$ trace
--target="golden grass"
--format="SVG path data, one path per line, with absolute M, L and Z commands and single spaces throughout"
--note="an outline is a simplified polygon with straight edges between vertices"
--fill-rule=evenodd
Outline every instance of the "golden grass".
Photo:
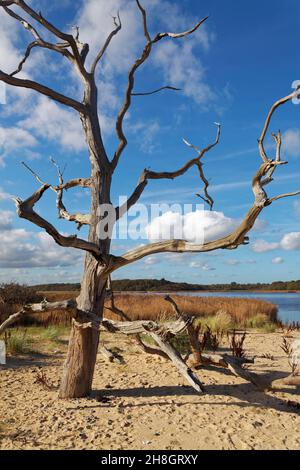
M 220 317 L 220 321 L 230 324 L 230 317 L 232 321 L 232 324 L 243 327 L 261 327 L 260 323 L 276 322 L 277 318 L 277 307 L 273 304 L 264 300 L 222 297 L 199 297 L 183 295 L 172 295 L 180 309 L 187 315 L 199 317 L 213 317 L 217 315 Z M 119 293 L 115 295 L 115 302 L 117 307 L 122 310 L 133 320 L 165 320 L 175 317 L 171 305 L 165 301 L 163 295 L 154 294 Z M 69 325 L 73 316 L 73 312 L 55 311 L 28 315 L 27 324 L 32 324 L 45 326 L 54 325 Z M 50 301 L 55 301 L 70 298 L 75 298 L 79 292 L 69 291 L 62 291 L 60 292 L 44 292 L 41 294 Z M 105 317 L 115 319 L 121 319 L 106 308 L 104 314 Z
M 275 322 L 277 319 L 277 307 L 273 304 L 269 302 L 255 299 L 251 299 L 220 297 L 200 297 L 173 295 L 171 296 L 177 303 L 180 309 L 187 315 L 201 317 L 209 317 L 218 314 L 224 321 L 227 314 L 226 320 L 228 323 L 228 315 L 232 318 L 232 322 L 241 326 L 248 324 L 248 320 L 259 315 L 265 315 L 266 321 Z M 147 319 L 152 320 L 162 318 L 166 319 L 174 317 L 173 311 L 171 305 L 165 301 L 163 295 L 147 294 L 128 294 L 123 293 L 115 295 L 115 302 L 117 307 L 122 310 L 133 320 Z M 104 314 L 108 317 L 112 317 L 111 311 L 105 310 Z

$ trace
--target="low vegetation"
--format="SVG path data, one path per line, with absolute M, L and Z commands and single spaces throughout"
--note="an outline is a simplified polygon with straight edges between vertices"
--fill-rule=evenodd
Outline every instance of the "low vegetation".
M 214 332 L 236 328 L 258 328 L 272 331 L 277 320 L 277 307 L 273 304 L 264 300 L 221 297 L 200 297 L 184 295 L 174 295 L 173 297 L 182 312 L 187 315 L 197 317 L 199 321 L 208 326 Z M 174 317 L 172 306 L 164 300 L 164 295 L 146 294 L 116 293 L 115 298 L 115 303 L 118 308 L 123 311 L 133 320 L 158 320 L 163 321 Z M 77 291 L 65 291 L 47 292 L 37 291 L 31 287 L 21 286 L 17 284 L 8 284 L 0 286 L 0 322 L 4 321 L 10 314 L 16 312 L 22 304 L 39 301 L 45 297 L 50 301 L 54 301 L 77 297 Z M 66 326 L 70 325 L 73 315 L 72 311 L 55 311 L 36 314 L 32 313 L 25 316 L 17 325 L 30 326 L 52 326 L 51 330 L 45 331 L 45 335 L 57 336 L 57 331 L 54 327 Z M 105 317 L 119 320 L 118 316 L 106 308 L 104 312 Z
M 112 280 L 112 286 L 114 291 L 119 291 L 160 292 L 196 291 L 213 291 L 217 292 L 228 291 L 245 291 L 249 290 L 254 291 L 300 291 L 300 280 L 284 281 L 277 281 L 270 283 L 251 283 L 245 284 L 234 282 L 226 284 L 211 284 L 207 285 L 203 284 L 193 284 L 181 282 L 173 282 L 163 278 L 161 279 L 132 279 Z M 80 287 L 79 283 L 68 283 L 63 284 L 46 284 L 35 286 L 35 289 L 42 291 L 79 291 Z
M 216 323 L 216 314 L 218 323 L 224 323 L 229 327 L 237 326 L 244 327 L 248 326 L 250 320 L 259 319 L 261 327 L 263 317 L 266 322 L 276 322 L 277 318 L 277 307 L 272 303 L 265 301 L 253 299 L 230 298 L 222 297 L 198 297 L 174 295 L 173 298 L 178 305 L 181 311 L 188 315 L 203 318 L 205 322 Z M 163 296 L 148 294 L 117 294 L 115 297 L 115 303 L 118 308 L 122 310 L 133 320 L 139 320 L 143 319 L 154 320 L 162 317 L 167 318 L 173 318 L 174 314 L 171 305 L 165 301 Z M 111 311 L 105 310 L 105 316 L 112 317 Z

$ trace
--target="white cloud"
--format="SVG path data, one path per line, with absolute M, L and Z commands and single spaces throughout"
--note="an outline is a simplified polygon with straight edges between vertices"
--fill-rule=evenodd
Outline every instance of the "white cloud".
M 147 236 L 151 240 L 180 239 L 184 239 L 191 242 L 200 243 L 207 242 L 225 236 L 237 227 L 240 221 L 225 216 L 222 212 L 198 210 L 183 215 L 177 212 L 165 212 L 162 216 L 154 218 L 152 222 L 146 227 Z
M 159 148 L 160 144 L 158 143 L 156 138 L 159 132 L 163 130 L 167 129 L 167 126 L 162 126 L 157 120 L 147 121 L 142 122 L 140 121 L 133 124 L 129 123 L 128 131 L 134 134 L 137 138 L 137 142 L 141 151 L 148 154 L 152 154 L 154 152 Z
M 0 14 L 0 69 L 8 72 L 12 72 L 20 59 L 20 54 L 15 46 L 18 36 L 17 32 L 19 25 L 16 21 L 7 15 L 1 7 Z
M 179 43 L 171 42 L 166 42 L 162 44 L 155 50 L 154 57 L 155 64 L 163 70 L 165 79 L 168 84 L 181 88 L 183 93 L 194 100 L 198 104 L 204 105 L 216 99 L 215 94 L 205 80 L 205 70 L 203 66 L 196 57 L 193 51 L 195 43 L 193 40 L 179 45 Z
M 256 219 L 253 229 L 253 230 L 258 231 L 264 231 L 268 226 L 268 221 L 267 221 L 263 219 L 258 219 L 260 218 Z
M 273 259 L 272 260 L 272 264 L 280 264 L 284 263 L 284 259 L 281 257 L 277 257 Z
M 11 228 L 12 226 L 13 214 L 14 216 L 13 212 L 9 211 L 2 211 L 1 209 L 0 214 L 0 230 L 7 230 Z M 0 196 L 1 198 L 1 194 L 0 192 Z
M 90 43 L 90 52 L 88 60 L 95 56 L 113 27 L 112 17 L 120 11 L 122 23 L 122 29 L 112 41 L 108 52 L 103 59 L 101 67 L 101 79 L 109 79 L 113 76 L 126 73 L 140 54 L 145 43 L 145 39 L 143 34 L 141 16 L 135 2 L 128 2 L 124 0 L 90 0 L 85 2 L 83 7 L 79 13 L 76 21 L 80 28 L 82 40 Z M 152 66 L 156 66 L 162 74 L 162 79 L 168 83 L 182 88 L 182 93 L 193 99 L 199 104 L 206 104 L 215 98 L 215 95 L 205 80 L 205 70 L 198 58 L 195 51 L 200 46 L 207 51 L 214 37 L 209 31 L 207 25 L 203 25 L 195 34 L 184 41 L 162 41 L 154 45 L 152 54 L 153 58 Z M 148 21 L 151 29 L 151 24 L 155 21 L 156 29 L 182 31 L 194 25 L 195 19 L 186 14 L 183 9 L 173 2 L 162 0 L 150 0 L 142 2 L 148 13 Z M 153 35 L 160 30 L 153 31 Z
M 113 26 L 112 16 L 120 12 L 122 20 L 122 29 L 111 43 L 109 49 L 103 58 L 97 79 L 99 90 L 100 121 L 103 135 L 113 133 L 115 122 L 115 112 L 120 105 L 127 80 L 127 72 L 143 49 L 145 42 L 140 11 L 134 1 L 118 0 L 88 0 L 81 3 L 81 8 L 77 9 L 74 23 L 80 26 L 81 40 L 89 43 L 90 47 L 88 61 L 91 61 L 104 43 Z M 2 115 L 22 118 L 11 131 L 20 136 L 17 140 L 5 139 L 6 148 L 1 150 L 0 164 L 4 162 L 4 157 L 15 150 L 16 141 L 21 143 L 30 158 L 29 149 L 37 144 L 36 138 L 42 138 L 56 142 L 66 148 L 77 151 L 84 149 L 84 140 L 79 118 L 74 112 L 62 107 L 30 90 L 8 86 L 8 105 L 0 107 Z M 206 23 L 193 35 L 182 41 L 163 40 L 154 46 L 151 67 L 157 68 L 158 84 L 166 83 L 172 78 L 183 90 L 183 94 L 193 99 L 198 103 L 207 104 L 214 98 L 214 94 L 205 82 L 205 71 L 198 57 L 197 48 L 201 47 L 204 51 L 208 50 L 214 37 Z M 19 77 L 26 78 L 41 79 L 46 69 L 62 87 L 62 91 L 70 95 L 81 96 L 81 85 L 78 78 L 72 69 L 59 60 L 51 60 L 55 56 L 47 51 L 36 50 L 31 56 Z M 153 35 L 157 32 L 172 29 L 176 31 L 182 31 L 195 24 L 195 20 L 179 5 L 167 0 L 144 0 L 143 4 L 148 12 L 149 27 Z M 22 57 L 25 45 L 28 41 L 28 33 L 14 20 L 1 10 L 0 15 L 0 67 L 7 72 L 14 70 Z M 159 129 L 159 124 L 154 121 L 149 123 L 143 139 L 143 150 L 147 153 L 152 153 L 156 147 L 154 139 Z M 122 77 L 122 82 L 116 80 Z M 8 134 L 9 128 L 4 133 Z
M 145 265 L 150 266 L 154 265 L 159 263 L 159 261 L 157 257 L 153 256 L 150 256 L 146 258 L 144 262 Z
M 279 243 L 273 242 L 268 242 L 264 240 L 258 240 L 254 242 L 251 247 L 252 251 L 253 251 L 257 253 L 262 253 L 274 250 L 278 248 L 279 248 Z
M 268 242 L 264 240 L 257 240 L 251 247 L 252 251 L 258 253 L 262 253 L 278 249 L 282 249 L 286 251 L 295 251 L 300 250 L 300 232 L 292 232 L 285 234 L 279 242 Z M 277 259 L 279 258 L 274 258 Z
M 33 135 L 28 131 L 19 127 L 0 127 L 0 166 L 4 166 L 5 162 L 4 158 L 10 154 L 22 150 L 23 157 L 26 154 L 26 149 L 37 146 L 37 141 Z
M 192 261 L 189 266 L 192 268 L 197 269 L 201 269 L 205 271 L 212 271 L 216 269 L 212 267 L 208 264 L 209 263 L 198 261 Z
M 241 262 L 239 260 L 235 259 L 230 259 L 226 261 L 226 265 L 227 264 L 231 266 L 235 266 L 240 264 Z
M 0 214 L 0 234 L 1 238 L 0 253 L 0 268 L 26 268 L 39 267 L 74 266 L 83 260 L 83 253 L 78 250 L 67 248 L 63 248 L 58 246 L 49 235 L 44 232 L 31 232 L 24 229 L 16 229 L 12 227 L 13 213 L 9 211 L 2 211 Z
M 280 243 L 281 246 L 284 250 L 289 251 L 296 250 L 300 250 L 300 232 L 293 232 L 285 234 Z
M 283 145 L 282 144 L 283 152 L 292 157 L 296 157 L 300 156 L 300 129 L 288 129 L 283 135 L 282 139 Z
M 0 201 L 8 200 L 11 199 L 12 196 L 8 193 L 5 191 L 0 187 Z
M 33 108 L 32 112 L 34 119 L 30 116 L 19 123 L 27 129 L 32 131 L 39 137 L 58 142 L 64 147 L 72 150 L 79 151 L 85 148 L 84 140 L 79 118 L 75 112 L 67 110 L 56 104 L 56 103 L 45 97 L 39 97 L 35 107 Z

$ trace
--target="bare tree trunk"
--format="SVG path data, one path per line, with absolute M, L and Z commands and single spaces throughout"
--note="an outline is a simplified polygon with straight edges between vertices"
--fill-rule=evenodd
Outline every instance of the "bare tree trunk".
M 76 320 L 72 324 L 66 360 L 64 366 L 59 395 L 60 398 L 77 398 L 86 396 L 91 392 L 94 370 L 96 362 L 99 340 L 99 330 L 91 327 L 83 328 L 88 321 L 84 312 L 93 312 L 102 317 L 105 298 L 105 291 L 107 279 L 106 275 L 101 270 L 95 261 L 90 255 L 87 255 L 85 266 L 85 272 L 82 282 L 80 295 L 77 299 L 77 311 Z

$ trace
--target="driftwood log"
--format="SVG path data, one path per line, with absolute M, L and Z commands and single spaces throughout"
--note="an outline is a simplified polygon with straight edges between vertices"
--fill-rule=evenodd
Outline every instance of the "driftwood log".
M 119 333 L 133 336 L 138 344 L 146 353 L 155 354 L 170 360 L 188 383 L 198 392 L 205 392 L 204 386 L 196 375 L 171 342 L 172 338 L 181 333 L 186 331 L 189 339 L 193 360 L 193 369 L 198 371 L 208 366 L 216 367 L 230 370 L 234 375 L 252 383 L 259 391 L 274 390 L 284 386 L 300 386 L 300 374 L 294 373 L 282 379 L 273 380 L 267 380 L 260 375 L 246 369 L 242 365 L 254 363 L 254 358 L 243 357 L 239 358 L 225 355 L 203 353 L 199 336 L 199 329 L 194 327 L 192 318 L 185 315 L 172 297 L 166 295 L 165 300 L 172 304 L 176 319 L 162 324 L 150 320 L 131 321 L 125 313 L 115 305 L 114 294 L 109 287 L 109 296 L 110 304 L 107 308 L 122 317 L 125 321 L 117 321 L 106 319 L 101 320 L 95 315 L 89 313 L 89 318 L 84 317 L 81 322 L 74 319 L 72 321 L 74 329 L 79 330 L 84 337 L 88 330 L 98 331 L 102 330 L 112 333 Z M 25 314 L 29 312 L 41 312 L 60 309 L 75 309 L 76 300 L 72 299 L 56 302 L 49 302 L 45 299 L 40 303 L 24 305 L 23 309 L 7 318 L 0 326 L 0 334 L 15 323 Z M 102 345 L 98 350 L 111 362 L 125 363 L 123 358 Z M 299 362 L 299 339 L 290 346 L 292 351 Z M 142 339 L 142 335 L 148 335 L 154 340 L 158 347 L 151 347 Z

